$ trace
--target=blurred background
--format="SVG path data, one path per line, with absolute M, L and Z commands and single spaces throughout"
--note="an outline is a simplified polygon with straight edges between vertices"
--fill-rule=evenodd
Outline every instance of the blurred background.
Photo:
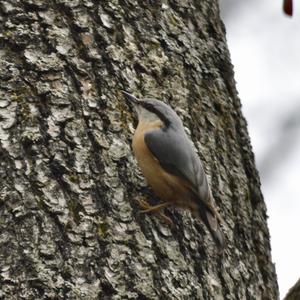
M 220 0 L 222 18 L 225 24 L 227 33 L 227 39 L 235 72 L 235 78 L 243 108 L 243 113 L 246 118 L 258 169 L 261 177 L 262 189 L 267 206 L 269 218 L 268 223 L 271 236 L 272 256 L 273 262 L 275 262 L 281 298 L 285 296 L 289 288 L 293 286 L 300 277 L 300 203 L 299 199 L 300 179 L 300 5 L 298 1 L 294 1 L 294 16 L 291 18 L 284 15 L 282 9 L 282 0 L 250 0 L 246 1 L 230 0 Z

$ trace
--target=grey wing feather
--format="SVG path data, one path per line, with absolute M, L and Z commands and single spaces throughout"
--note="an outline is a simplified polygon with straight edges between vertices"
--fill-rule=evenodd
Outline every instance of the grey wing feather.
M 211 206 L 210 191 L 204 171 L 200 160 L 184 132 L 179 135 L 178 132 L 174 132 L 171 128 L 167 131 L 159 130 L 155 130 L 145 133 L 145 142 L 152 153 L 158 160 L 163 168 L 167 171 L 173 174 L 185 178 L 191 185 L 193 190 L 203 202 L 205 202 L 209 207 Z

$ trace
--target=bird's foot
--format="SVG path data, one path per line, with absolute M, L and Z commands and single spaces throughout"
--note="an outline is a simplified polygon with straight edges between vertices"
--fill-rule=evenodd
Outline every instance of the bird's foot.
M 146 201 L 142 199 L 138 199 L 137 201 L 139 205 L 143 210 L 140 211 L 140 213 L 146 213 L 150 212 L 157 213 L 160 218 L 166 223 L 170 226 L 172 226 L 174 225 L 172 220 L 164 214 L 161 210 L 166 207 L 171 205 L 170 203 L 166 202 L 152 206 Z

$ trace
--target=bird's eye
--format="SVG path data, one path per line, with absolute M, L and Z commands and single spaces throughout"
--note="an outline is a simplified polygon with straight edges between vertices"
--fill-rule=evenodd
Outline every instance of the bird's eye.
M 144 108 L 151 112 L 156 113 L 156 110 L 154 106 L 149 103 L 145 102 L 144 104 Z
M 152 107 L 149 103 L 145 102 L 144 105 L 144 107 L 150 110 Z

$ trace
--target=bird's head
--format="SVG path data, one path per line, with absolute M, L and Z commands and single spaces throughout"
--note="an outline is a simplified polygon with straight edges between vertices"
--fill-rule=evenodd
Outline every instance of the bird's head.
M 124 96 L 129 102 L 133 104 L 138 116 L 139 121 L 150 122 L 161 120 L 166 127 L 173 126 L 178 126 L 182 123 L 180 119 L 174 110 L 168 105 L 161 101 L 157 100 L 153 98 L 146 98 L 141 100 L 130 94 L 124 91 L 123 92 Z

